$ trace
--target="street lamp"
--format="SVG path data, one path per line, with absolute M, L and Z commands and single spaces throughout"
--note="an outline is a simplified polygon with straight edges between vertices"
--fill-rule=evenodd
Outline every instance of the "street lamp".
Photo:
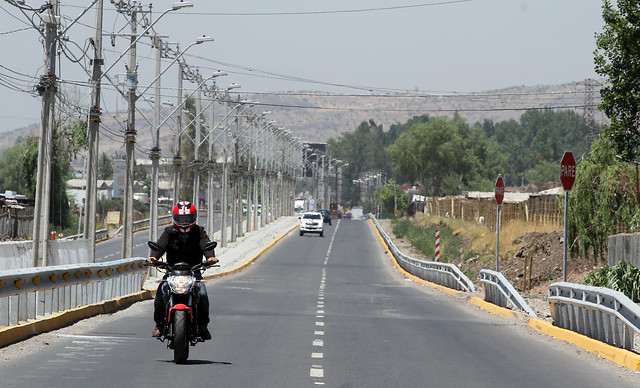
M 172 8 L 166 10 L 159 15 L 142 33 L 138 34 L 138 36 L 127 48 L 112 64 L 109 68 L 102 72 L 102 77 L 117 64 L 129 51 L 131 49 L 137 44 L 139 40 L 148 35 L 147 34 L 160 19 L 165 15 L 170 12 L 189 7 L 193 7 L 193 3 L 186 1 L 180 1 L 172 4 Z M 114 0 L 111 1 L 114 3 Z

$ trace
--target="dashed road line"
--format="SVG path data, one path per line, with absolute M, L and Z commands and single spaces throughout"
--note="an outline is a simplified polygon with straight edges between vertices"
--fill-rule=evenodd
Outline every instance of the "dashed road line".
M 325 295 L 327 275 L 327 269 L 326 267 L 330 257 L 334 240 L 341 221 L 339 220 L 330 241 L 326 256 L 324 260 L 324 265 L 322 269 L 321 280 L 318 293 L 318 298 L 316 305 L 315 326 L 319 328 L 325 328 L 325 321 L 324 321 L 326 312 Z M 314 385 L 325 385 L 324 379 L 325 375 L 324 369 L 322 365 L 312 363 L 310 370 L 309 375 L 314 381 Z M 312 343 L 315 350 L 324 349 L 324 339 L 319 337 L 324 337 L 326 331 L 322 330 L 315 330 L 314 335 L 315 337 Z M 313 351 L 311 355 L 312 360 L 319 360 L 324 359 L 324 352 Z

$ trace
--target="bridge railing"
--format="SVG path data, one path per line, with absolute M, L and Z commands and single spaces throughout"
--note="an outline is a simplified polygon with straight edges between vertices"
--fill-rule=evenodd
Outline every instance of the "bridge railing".
M 421 260 L 410 257 L 400 251 L 388 234 L 373 215 L 369 215 L 389 248 L 401 267 L 408 272 L 422 279 L 450 288 L 463 291 L 469 291 L 474 292 L 475 290 L 473 283 L 467 276 L 463 274 L 458 267 L 452 264 Z
M 634 335 L 640 332 L 640 307 L 623 294 L 607 288 L 588 286 L 564 282 L 558 282 L 550 285 L 548 291 L 548 297 L 554 324 L 556 326 L 568 329 L 617 347 L 632 350 L 634 345 Z
M 88 264 L 76 264 L 0 271 L 0 328 L 23 323 L 84 306 L 90 305 L 136 293 L 142 289 L 147 272 L 144 258 L 129 258 L 104 263 Z
M 533 318 L 537 318 L 537 316 L 524 299 L 504 276 L 504 275 L 498 272 L 486 269 L 480 269 L 480 279 L 483 285 L 486 301 L 505 308 L 510 307 L 525 311 L 530 316 Z

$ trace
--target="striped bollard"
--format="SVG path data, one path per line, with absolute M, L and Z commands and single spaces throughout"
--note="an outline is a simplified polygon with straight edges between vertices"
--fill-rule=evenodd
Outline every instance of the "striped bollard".
M 436 230 L 435 235 L 435 261 L 438 262 L 440 261 L 440 234 L 439 230 Z

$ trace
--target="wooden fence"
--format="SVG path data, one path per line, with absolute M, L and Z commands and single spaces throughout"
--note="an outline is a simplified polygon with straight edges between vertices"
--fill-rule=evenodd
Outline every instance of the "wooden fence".
M 481 222 L 494 231 L 496 226 L 497 206 L 495 198 L 469 198 L 452 196 L 440 198 L 432 197 L 427 198 L 424 205 L 424 213 L 428 215 L 437 215 L 443 217 L 451 217 L 473 222 Z M 538 225 L 548 225 L 563 226 L 563 215 L 557 195 L 546 195 L 544 196 L 532 196 L 521 202 L 504 202 L 501 206 L 501 226 L 516 220 L 532 222 Z
M 18 207 L 0 206 L 0 237 L 4 237 L 17 238 L 32 235 L 33 231 L 34 209 L 31 207 L 21 208 L 23 207 Z

